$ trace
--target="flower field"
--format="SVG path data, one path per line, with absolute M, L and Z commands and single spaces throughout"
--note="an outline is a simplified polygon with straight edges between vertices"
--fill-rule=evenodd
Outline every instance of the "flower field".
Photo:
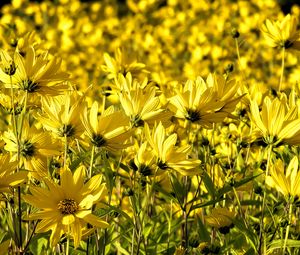
M 0 25 L 0 254 L 38 254 L 165 255 L 210 254 L 241 255 L 300 254 L 300 146 L 300 6 L 292 5 L 288 8 L 283 5 L 294 1 L 184 0 L 113 0 L 91 1 L 67 0 L 43 1 L 13 0 L 1 8 Z

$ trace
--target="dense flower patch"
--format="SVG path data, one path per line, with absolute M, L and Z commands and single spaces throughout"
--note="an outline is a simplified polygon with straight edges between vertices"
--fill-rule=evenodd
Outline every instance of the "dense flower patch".
M 300 40 L 300 7 L 294 6 L 289 14 L 283 14 L 276 1 L 142 0 L 81 2 L 77 0 L 41 1 L 13 0 L 11 4 L 3 6 L 0 21 L 0 222 L 0 254 L 249 254 L 296 254 L 300 253 L 299 210 L 300 184 L 299 153 L 300 133 L 300 68 L 299 64 Z

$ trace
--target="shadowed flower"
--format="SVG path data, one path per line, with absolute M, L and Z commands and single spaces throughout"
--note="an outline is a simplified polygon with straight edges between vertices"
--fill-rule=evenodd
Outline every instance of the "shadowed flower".
M 49 133 L 38 129 L 35 127 L 29 127 L 29 123 L 25 121 L 24 123 L 19 145 L 20 147 L 20 168 L 23 164 L 26 170 L 33 171 L 32 174 L 44 175 L 47 174 L 47 157 L 49 156 L 60 155 L 60 150 L 61 144 L 57 142 L 54 142 L 52 138 Z M 14 133 L 10 130 L 5 132 L 4 131 L 3 139 L 6 144 L 4 147 L 5 150 L 12 153 L 11 161 L 17 161 L 18 148 L 18 144 L 17 139 Z
M 300 50 L 300 31 L 297 31 L 298 21 L 296 17 L 289 14 L 280 22 L 281 21 L 272 21 L 268 19 L 266 21 L 263 25 L 261 29 L 268 45 L 268 46 L 272 47 L 276 47 L 288 49 L 293 49 Z
M 89 181 L 85 183 L 85 176 L 86 170 L 83 166 L 76 169 L 73 175 L 69 169 L 64 169 L 61 174 L 60 185 L 46 178 L 44 180 L 47 187 L 40 187 L 32 186 L 29 188 L 31 195 L 25 195 L 24 198 L 26 202 L 39 209 L 39 211 L 31 214 L 27 217 L 31 220 L 41 220 L 38 224 L 36 230 L 37 233 L 47 232 L 47 231 L 51 230 L 50 244 L 53 248 L 58 243 L 62 235 L 66 234 L 70 236 L 74 239 L 74 246 L 78 247 L 79 243 L 82 238 L 83 231 L 88 224 L 101 228 L 107 228 L 109 224 L 92 214 L 92 206 L 100 201 L 106 194 L 105 184 L 101 184 L 102 176 L 98 175 L 93 176 Z
M 213 123 L 218 123 L 224 120 L 225 117 L 230 116 L 230 114 L 234 109 L 241 97 L 235 97 L 239 85 L 233 80 L 227 82 L 223 76 L 209 75 L 206 82 L 201 77 L 197 77 L 196 81 L 188 80 L 185 84 L 182 91 L 177 91 L 177 95 L 170 98 L 170 102 L 174 109 L 170 109 L 175 112 L 175 116 L 181 119 L 185 119 L 192 123 L 196 123 L 206 128 L 211 128 Z
M 9 188 L 12 187 L 16 186 L 26 181 L 28 172 L 23 171 L 15 172 L 17 168 L 17 166 L 16 162 L 10 162 L 10 158 L 8 153 L 4 155 L 0 156 L 0 192 L 9 192 Z
M 125 148 L 131 145 L 125 141 L 130 137 L 132 132 L 129 129 L 129 119 L 123 112 L 119 111 L 114 112 L 114 108 L 110 107 L 103 112 L 102 115 L 98 116 L 99 107 L 97 102 L 94 102 L 90 110 L 89 115 L 86 107 L 82 116 L 82 120 L 86 133 L 90 140 L 91 144 L 98 148 L 104 148 L 111 152 L 116 153 Z
M 2 51 L 1 55 L 2 63 L 6 66 L 0 70 L 0 81 L 4 83 L 5 87 L 10 88 L 12 82 L 13 87 L 20 89 L 27 92 L 31 94 L 37 94 L 43 96 L 55 96 L 63 93 L 67 88 L 67 87 L 64 83 L 67 78 L 68 78 L 68 74 L 60 71 L 61 60 L 55 57 L 49 58 L 47 53 L 42 54 L 37 57 L 33 47 L 29 47 L 24 58 L 17 52 L 14 53 L 14 60 L 6 52 Z M 16 69 L 11 76 L 11 70 L 14 65 Z
M 234 227 L 233 226 L 233 220 L 235 217 L 235 212 L 231 211 L 227 208 L 213 208 L 211 214 L 207 216 L 205 216 L 205 220 L 208 225 L 218 228 L 221 233 L 225 234 L 229 232 L 230 228 Z
M 260 131 L 262 135 L 264 140 L 267 144 L 271 144 L 276 145 L 282 142 L 293 145 L 294 144 L 299 144 L 300 140 L 300 120 L 297 115 L 297 106 L 293 105 L 289 106 L 285 94 L 282 94 L 281 100 L 278 98 L 272 99 L 269 97 L 265 98 L 262 106 L 262 110 L 260 112 L 258 105 L 255 101 L 252 101 L 250 107 L 251 113 L 250 118 Z
M 44 113 L 39 116 L 38 119 L 46 129 L 53 132 L 59 137 L 76 138 L 80 138 L 84 130 L 80 117 L 79 117 L 83 111 L 84 107 L 83 98 L 75 92 L 74 93 L 53 98 L 42 98 L 42 108 Z
M 278 192 L 282 193 L 285 197 L 294 196 L 292 197 L 299 196 L 300 196 L 300 173 L 299 168 L 298 159 L 295 155 L 295 157 L 293 157 L 288 166 L 286 170 L 282 161 L 277 161 L 275 165 L 271 168 L 270 174 L 271 175 L 266 177 L 266 183 L 271 187 L 275 188 Z
M 164 127 L 161 122 L 156 126 L 154 126 L 153 130 L 150 130 L 148 125 L 145 123 L 145 134 L 147 141 L 151 147 L 156 158 L 157 162 L 157 166 L 162 170 L 174 170 L 178 172 L 183 175 L 194 175 L 200 172 L 197 168 L 200 164 L 200 159 L 195 159 L 189 158 L 190 146 L 179 147 L 175 146 L 177 139 L 177 134 L 172 134 L 168 136 Z

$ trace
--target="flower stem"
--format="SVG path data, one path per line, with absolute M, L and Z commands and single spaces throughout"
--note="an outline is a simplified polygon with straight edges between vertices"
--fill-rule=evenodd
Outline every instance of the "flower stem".
M 266 204 L 266 189 L 265 187 L 263 197 L 262 212 L 261 216 L 260 227 L 259 242 L 258 253 L 261 254 L 262 240 L 264 233 L 264 212 Z M 266 171 L 265 175 L 267 179 L 267 177 L 269 172 L 271 156 L 272 148 L 273 148 L 272 145 L 269 145 L 269 148 L 267 162 Z M 266 254 L 266 250 L 264 248 L 264 254 Z
M 285 47 L 282 47 L 282 54 L 281 69 L 281 73 L 279 87 L 279 92 L 281 91 L 283 80 L 284 73 L 285 61 Z
M 282 251 L 282 255 L 286 254 L 285 253 L 285 251 L 287 243 L 289 232 L 291 221 L 292 214 L 292 210 L 293 204 L 291 203 L 288 204 L 289 208 L 288 221 L 288 227 L 287 225 L 285 236 L 284 243 Z
M 92 169 L 94 161 L 95 150 L 95 146 L 93 144 L 92 148 L 90 162 L 89 170 L 88 175 L 89 180 L 92 176 Z
M 67 155 L 68 149 L 68 145 L 67 134 L 64 134 L 65 145 L 64 150 L 64 162 L 63 160 L 64 167 L 66 167 Z

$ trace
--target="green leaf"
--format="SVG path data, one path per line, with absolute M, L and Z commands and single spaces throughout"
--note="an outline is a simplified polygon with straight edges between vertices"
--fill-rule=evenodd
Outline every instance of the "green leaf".
M 169 173 L 170 179 L 172 186 L 174 194 L 175 192 L 175 197 L 177 198 L 179 205 L 183 207 L 185 194 L 186 192 L 183 185 L 179 182 L 177 177 L 172 173 Z
M 223 200 L 225 200 L 225 198 L 218 198 L 220 199 L 211 200 L 207 202 L 202 203 L 194 205 L 191 207 L 190 211 L 194 210 L 198 208 L 206 207 L 207 206 L 214 205 L 219 202 Z
M 283 247 L 283 240 L 279 239 L 280 240 L 274 240 L 270 245 L 269 250 L 271 250 L 281 248 Z M 287 249 L 288 247 L 293 248 L 291 247 L 296 248 L 300 248 L 300 240 L 298 240 L 288 239 L 286 245 Z
M 255 251 L 257 251 L 256 250 L 258 246 L 258 237 L 253 231 L 253 229 L 248 226 L 245 226 L 244 222 L 242 220 L 238 219 L 232 219 L 233 222 L 236 228 L 245 236 L 247 241 Z
M 209 233 L 206 228 L 201 219 L 199 218 L 201 217 L 197 217 L 198 229 L 199 239 L 202 241 L 206 242 L 210 242 L 210 237 Z
M 116 242 L 115 241 L 114 245 L 121 254 L 130 255 L 130 253 L 123 248 L 121 247 L 120 243 Z
M 261 175 L 262 174 L 258 174 L 258 175 L 251 176 L 243 178 L 241 181 L 234 182 L 233 187 L 237 188 L 253 180 L 257 177 Z M 218 190 L 218 196 L 220 197 L 229 192 L 232 190 L 232 186 L 228 184 L 225 184 L 224 187 Z
M 216 193 L 213 182 L 210 176 L 205 172 L 203 172 L 202 179 L 204 183 L 206 188 L 210 195 L 214 198 Z

